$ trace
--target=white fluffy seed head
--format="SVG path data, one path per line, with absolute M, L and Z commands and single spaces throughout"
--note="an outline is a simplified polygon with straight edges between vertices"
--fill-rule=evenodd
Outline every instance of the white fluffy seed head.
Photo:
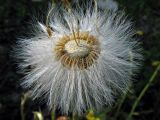
M 47 27 L 41 23 L 38 23 L 37 33 L 34 37 L 19 40 L 16 52 L 17 57 L 21 60 L 19 65 L 21 69 L 27 69 L 26 75 L 23 81 L 23 86 L 31 89 L 33 97 L 36 98 L 41 97 L 41 100 L 48 103 L 48 106 L 53 109 L 60 109 L 62 113 L 68 114 L 70 111 L 79 114 L 79 115 L 90 108 L 98 110 L 104 106 L 111 105 L 114 100 L 114 96 L 118 93 L 123 93 L 127 91 L 127 89 L 131 82 L 131 77 L 136 72 L 139 67 L 142 57 L 140 53 L 140 48 L 137 41 L 133 37 L 134 33 L 130 22 L 126 20 L 124 13 L 106 12 L 93 10 L 92 8 L 80 8 L 77 10 L 73 9 L 72 13 L 64 12 L 61 16 L 54 13 L 58 11 L 53 11 L 53 15 L 50 20 L 49 24 L 52 29 L 52 34 L 48 37 Z M 29 70 L 28 68 L 33 68 Z

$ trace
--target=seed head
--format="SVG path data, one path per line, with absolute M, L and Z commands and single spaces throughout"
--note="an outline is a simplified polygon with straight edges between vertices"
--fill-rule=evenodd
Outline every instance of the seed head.
M 136 72 L 139 67 L 142 56 L 140 52 L 141 50 L 137 41 L 133 38 L 134 32 L 131 24 L 124 15 L 124 12 L 107 12 L 99 11 L 97 7 L 91 6 L 93 7 L 78 7 L 69 11 L 63 11 L 59 8 L 55 10 L 52 8 L 49 12 L 50 15 L 54 15 L 48 18 L 49 22 L 46 26 L 38 21 L 37 27 L 38 26 L 37 32 L 35 36 L 28 38 L 19 40 L 16 48 L 16 54 L 20 61 L 19 67 L 23 70 L 27 70 L 22 85 L 32 90 L 32 94 L 33 98 L 38 98 L 42 101 L 47 101 L 49 108 L 54 109 L 52 110 L 60 109 L 62 113 L 66 113 L 73 112 L 79 114 L 79 115 L 89 109 L 94 109 L 98 110 L 105 106 L 111 105 L 114 100 L 114 98 L 117 94 L 126 92 L 132 80 L 132 75 Z M 28 70 L 31 65 L 32 69 Z

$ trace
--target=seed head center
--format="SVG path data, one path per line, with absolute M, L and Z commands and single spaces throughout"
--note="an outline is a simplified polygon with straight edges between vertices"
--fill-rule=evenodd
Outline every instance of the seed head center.
M 61 64 L 67 68 L 72 69 L 82 69 L 80 70 L 86 69 L 93 65 L 95 63 L 99 56 L 100 52 L 100 46 L 99 41 L 96 36 L 91 35 L 87 32 L 81 32 L 73 34 L 65 35 L 59 39 L 54 49 L 55 56 L 56 60 L 61 62 Z
M 68 41 L 65 45 L 65 50 L 70 56 L 71 57 L 82 57 L 80 58 L 84 57 L 88 55 L 90 51 L 89 44 L 88 45 L 87 41 L 82 40 L 78 40 L 78 46 L 77 43 L 74 41 L 76 40 L 72 40 Z

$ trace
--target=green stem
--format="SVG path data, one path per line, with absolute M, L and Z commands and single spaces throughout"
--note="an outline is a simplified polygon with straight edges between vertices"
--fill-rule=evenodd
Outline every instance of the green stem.
M 55 0 L 51 0 L 51 3 L 54 4 L 55 4 Z
M 47 15 L 46 20 L 46 26 L 48 29 L 49 25 L 49 18 L 53 9 L 54 9 L 53 4 L 52 5 L 52 6 Z
M 46 19 L 46 26 L 48 29 L 49 25 L 49 18 L 51 14 L 52 10 L 53 11 L 55 4 L 55 0 L 51 0 L 51 8 L 48 13 Z
M 24 109 L 24 105 L 25 104 L 21 103 L 20 111 L 21 115 L 21 120 L 25 120 L 25 116 Z
M 77 114 L 76 113 L 72 113 L 72 120 L 77 120 Z
M 52 109 L 51 114 L 51 120 L 54 120 L 55 118 L 55 113 Z
M 118 107 L 116 111 L 115 118 L 115 120 L 116 120 L 117 116 L 118 118 L 119 112 L 127 96 L 128 92 L 126 92 L 120 101 Z
M 154 72 L 148 82 L 143 89 L 138 97 L 135 101 L 129 114 L 127 118 L 127 120 L 131 120 L 131 118 L 135 110 L 141 99 L 144 95 L 147 90 L 153 81 L 154 81 L 157 74 L 160 68 L 160 64 L 159 64 Z

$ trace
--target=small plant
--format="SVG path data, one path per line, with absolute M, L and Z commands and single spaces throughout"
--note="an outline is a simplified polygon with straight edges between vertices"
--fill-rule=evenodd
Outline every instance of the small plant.
M 96 0 L 87 3 L 87 5 L 81 6 L 78 4 L 76 8 L 72 8 L 72 4 L 67 0 L 62 0 L 63 6 L 57 9 L 56 4 L 53 4 L 46 15 L 46 22 L 44 23 L 38 21 L 34 28 L 34 36 L 29 38 L 19 40 L 16 49 L 17 58 L 21 60 L 19 65 L 21 69 L 26 70 L 26 75 L 21 85 L 30 89 L 32 94 L 33 99 L 37 99 L 45 100 L 51 111 L 52 109 L 51 120 L 55 119 L 55 110 L 59 109 L 61 113 L 67 115 L 71 113 L 76 116 L 72 119 L 76 119 L 85 113 L 90 109 L 91 110 L 86 116 L 86 120 L 100 120 L 101 118 L 99 115 L 95 116 L 93 111 L 98 112 L 106 107 L 109 108 L 114 102 L 114 97 L 122 93 L 124 96 L 120 102 L 115 108 L 117 108 L 117 112 L 113 118 L 117 119 L 120 110 L 127 96 L 127 93 L 132 83 L 133 76 L 138 70 L 140 68 L 142 59 L 141 48 L 138 41 L 133 37 L 136 33 L 134 30 L 131 23 L 122 11 L 112 10 L 103 10 L 99 8 Z M 146 91 L 156 75 L 154 73 L 153 76 L 136 101 L 128 117 L 128 120 L 130 119 L 138 103 L 145 92 Z M 38 112 L 34 112 L 34 119 L 40 120 L 44 119 L 42 114 Z M 24 104 L 22 104 L 22 116 L 24 116 L 23 109 Z M 137 34 L 143 35 L 140 31 Z M 108 110 L 104 112 L 106 114 Z M 158 70 L 156 70 L 157 75 Z

